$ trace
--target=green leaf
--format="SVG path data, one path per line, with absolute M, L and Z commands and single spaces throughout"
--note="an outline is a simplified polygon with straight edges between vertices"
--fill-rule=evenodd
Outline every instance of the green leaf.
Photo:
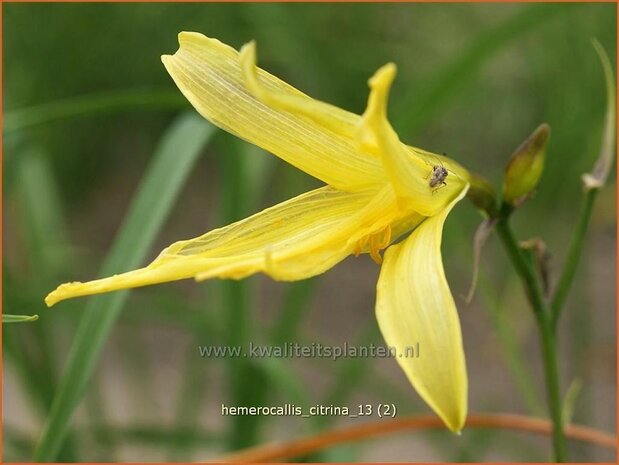
M 497 340 L 507 367 L 510 372 L 516 387 L 529 413 L 541 417 L 545 412 L 544 402 L 536 388 L 536 384 L 522 349 L 518 344 L 518 340 L 514 326 L 509 320 L 509 316 L 506 312 L 505 302 L 509 302 L 513 287 L 517 289 L 518 283 L 515 276 L 512 276 L 503 289 L 497 290 L 489 281 L 486 273 L 481 273 L 479 287 L 484 309 L 489 317 L 494 330 L 498 335 Z
M 601 44 L 597 40 L 593 40 L 593 45 L 599 57 L 603 69 L 606 86 L 607 102 L 604 127 L 600 153 L 592 172 L 588 174 L 583 175 L 583 181 L 586 190 L 597 189 L 605 185 L 608 176 L 615 159 L 616 152 L 614 149 L 616 137 L 616 97 L 615 80 L 610 60 L 607 53 Z
M 605 184 L 615 160 L 616 124 L 616 98 L 615 79 L 608 55 L 600 43 L 594 40 L 593 45 L 598 54 L 603 68 L 606 85 L 607 101 L 605 119 L 600 153 L 591 173 L 584 174 L 582 178 L 585 194 L 577 223 L 573 231 L 563 270 L 560 276 L 551 304 L 551 321 L 554 328 L 558 325 L 559 319 L 572 286 L 584 247 L 587 230 L 590 222 L 597 193 Z
M 43 306 L 39 296 L 57 282 L 59 276 L 65 275 L 75 264 L 74 250 L 70 245 L 58 182 L 51 165 L 51 157 L 44 147 L 32 142 L 20 145 L 13 158 L 17 161 L 14 165 L 15 193 L 21 207 L 25 243 L 26 247 L 22 255 L 36 273 L 22 277 L 21 290 L 14 289 L 6 295 L 13 303 L 11 307 L 29 308 L 35 310 Z M 58 354 L 55 348 L 53 336 L 59 327 L 71 332 L 75 329 L 76 320 L 68 314 L 57 314 L 55 318 L 46 311 L 38 324 L 28 327 L 30 334 L 22 334 L 7 345 L 7 352 L 13 363 L 26 363 L 18 371 L 21 375 L 21 381 L 29 393 L 34 394 L 33 401 L 43 400 L 43 417 L 49 412 L 60 373 L 57 361 Z M 65 440 L 63 449 L 57 459 L 63 462 L 76 461 L 74 442 L 69 435 Z M 31 301 L 16 305 L 14 298 L 18 295 Z M 14 350 L 22 352 L 21 356 L 15 357 Z
M 537 26 L 544 24 L 554 15 L 567 10 L 564 5 L 540 4 L 525 6 L 518 12 L 498 25 L 489 28 L 479 33 L 476 39 L 460 53 L 456 54 L 456 58 L 448 63 L 431 78 L 427 80 L 427 85 L 417 89 L 411 88 L 409 92 L 393 103 L 393 119 L 399 134 L 404 135 L 411 134 L 437 114 L 471 83 L 478 72 L 494 55 L 503 50 L 508 44 Z
M 51 157 L 43 148 L 36 145 L 30 145 L 15 155 L 19 160 L 15 175 L 17 182 L 17 187 L 26 222 L 26 236 L 28 243 L 29 255 L 28 259 L 32 261 L 33 268 L 37 270 L 37 285 L 51 286 L 50 280 L 55 280 L 59 271 L 64 270 L 73 265 L 75 259 L 68 236 L 65 221 L 65 216 L 60 198 L 59 188 L 50 162 Z
M 295 340 L 303 319 L 309 308 L 314 291 L 318 282 L 318 278 L 312 278 L 288 284 L 281 304 L 278 316 L 270 336 L 273 345 L 280 345 Z
M 38 320 L 38 315 L 15 315 L 3 314 L 2 317 L 2 322 L 3 324 L 7 323 L 11 323 L 30 322 Z
M 214 133 L 214 128 L 196 115 L 192 114 L 180 117 L 165 134 L 138 188 L 122 226 L 99 274 L 105 276 L 131 269 L 141 265 L 172 208 L 185 181 L 206 144 Z M 54 461 L 62 444 L 72 415 L 82 397 L 99 359 L 105 342 L 128 297 L 128 290 L 90 298 L 86 307 L 71 349 L 65 371 L 34 455 L 34 461 Z
M 185 99 L 176 91 L 166 91 L 146 89 L 133 89 L 129 90 L 99 93 L 65 99 L 7 112 L 5 116 L 3 127 L 4 134 L 59 120 L 131 110 L 138 108 L 150 109 L 154 108 L 173 109 L 186 108 L 188 105 Z

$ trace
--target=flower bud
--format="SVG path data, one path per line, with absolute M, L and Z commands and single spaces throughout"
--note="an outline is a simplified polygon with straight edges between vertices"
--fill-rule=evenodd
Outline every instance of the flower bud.
M 520 146 L 512 155 L 506 167 L 503 188 L 503 202 L 511 206 L 516 207 L 522 204 L 532 193 L 540 180 L 543 171 L 546 151 L 546 147 L 550 132 L 550 128 L 547 123 L 542 123 Z

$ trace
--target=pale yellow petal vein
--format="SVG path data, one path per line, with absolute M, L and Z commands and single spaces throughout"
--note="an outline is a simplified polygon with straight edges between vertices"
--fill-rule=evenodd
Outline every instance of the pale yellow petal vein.
M 431 216 L 445 208 L 462 189 L 468 178 L 466 171 L 454 163 L 445 165 L 441 158 L 431 153 L 403 145 L 388 120 L 387 114 L 389 91 L 396 73 L 396 67 L 392 62 L 380 68 L 369 81 L 371 90 L 366 111 L 363 116 L 360 137 L 363 146 L 379 155 L 386 172 L 403 208 L 413 210 L 425 216 Z M 445 183 L 438 186 L 432 186 L 430 181 L 435 166 L 444 167 L 449 170 Z
M 197 33 L 184 32 L 179 35 L 180 48 L 174 55 L 162 57 L 162 61 L 179 88 L 201 115 L 218 126 L 276 155 L 298 168 L 336 188 L 347 191 L 360 190 L 383 183 L 385 178 L 381 165 L 375 158 L 358 150 L 354 140 L 328 129 L 305 115 L 270 106 L 254 96 L 243 79 L 238 52 L 225 44 Z M 310 108 L 316 105 L 312 99 L 258 67 L 255 76 L 261 87 L 281 95 L 287 95 L 296 101 L 306 100 Z M 359 116 L 331 106 L 330 111 L 342 125 L 355 126 L 359 120 Z
M 61 285 L 47 297 L 46 302 L 50 305 L 67 298 L 147 285 L 193 277 L 197 279 L 206 279 L 214 277 L 240 279 L 258 272 L 263 272 L 278 280 L 297 280 L 307 278 L 324 272 L 353 252 L 362 237 L 374 235 L 383 230 L 390 224 L 401 220 L 391 189 L 346 193 L 327 186 L 304 194 L 265 210 L 250 217 L 222 228 L 216 229 L 196 238 L 175 243 L 163 250 L 153 262 L 145 268 L 85 283 L 75 282 Z

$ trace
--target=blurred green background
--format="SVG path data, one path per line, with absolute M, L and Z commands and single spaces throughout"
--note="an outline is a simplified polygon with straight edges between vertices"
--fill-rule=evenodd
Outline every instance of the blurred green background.
M 334 417 L 306 419 L 221 417 L 221 404 L 242 405 L 396 403 L 399 416 L 430 411 L 409 386 L 394 360 L 232 360 L 199 358 L 198 344 L 317 342 L 334 345 L 382 342 L 373 312 L 378 267 L 367 257 L 351 258 L 319 278 L 292 284 L 276 283 L 260 275 L 241 282 L 180 282 L 134 290 L 125 302 L 79 298 L 47 310 L 42 298 L 61 281 L 95 279 L 107 259 L 107 270 L 120 271 L 146 263 L 172 241 L 193 237 L 320 184 L 277 159 L 199 122 L 161 64 L 159 55 L 176 51 L 178 31 L 198 31 L 236 47 L 256 38 L 261 66 L 313 96 L 360 114 L 367 100 L 367 80 L 380 65 L 392 60 L 399 65 L 389 113 L 402 141 L 450 156 L 498 184 L 508 156 L 540 122 L 549 122 L 552 131 L 545 174 L 537 194 L 514 218 L 518 238 L 544 237 L 551 249 L 553 270 L 560 268 L 581 199 L 580 175 L 591 168 L 599 151 L 605 104 L 603 73 L 590 41 L 595 36 L 616 64 L 616 4 L 273 4 L 3 4 L 3 182 L 4 208 L 3 312 L 40 315 L 39 321 L 3 327 L 3 460 L 30 461 L 59 385 L 82 317 L 82 341 L 92 337 L 93 348 L 81 382 L 65 377 L 63 390 L 79 404 L 58 454 L 46 455 L 60 461 L 208 460 L 234 449 L 352 424 L 356 420 Z M 471 279 L 473 233 L 481 217 L 464 201 L 447 222 L 443 247 L 446 270 L 460 311 L 470 380 L 470 410 L 546 415 L 537 337 L 534 322 L 513 271 L 494 237 L 483 251 L 480 285 L 470 306 L 462 300 Z M 583 259 L 560 331 L 562 387 L 583 383 L 574 405 L 574 421 L 615 432 L 615 178 L 598 197 Z M 331 449 L 307 460 L 421 461 L 548 460 L 549 439 L 503 431 L 466 431 L 458 438 L 446 432 L 404 433 Z M 573 461 L 615 461 L 614 454 L 596 447 L 570 443 Z M 164 160 L 185 159 L 184 170 L 167 170 Z M 129 220 L 126 211 L 139 193 L 143 198 Z M 72 392 L 85 381 L 84 399 Z M 152 174 L 148 186 L 139 182 Z

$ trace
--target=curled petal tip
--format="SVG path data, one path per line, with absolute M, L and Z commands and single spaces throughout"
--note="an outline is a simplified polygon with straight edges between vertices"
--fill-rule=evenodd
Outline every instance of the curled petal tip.
M 53 291 L 45 297 L 45 305 L 46 303 L 47 307 L 52 307 L 56 302 L 57 304 L 57 300 L 54 295 L 55 293 L 55 291 Z
M 311 98 L 269 73 L 261 70 L 252 58 L 254 46 L 251 41 L 243 48 L 242 53 L 215 39 L 196 33 L 183 32 L 179 35 L 180 48 L 170 58 L 163 58 L 164 65 L 178 87 L 200 114 L 217 126 L 281 158 L 296 167 L 332 186 L 348 191 L 375 185 L 384 182 L 384 176 L 377 161 L 356 149 L 350 135 L 354 132 L 359 116 Z
M 239 52 L 241 61 L 247 59 L 255 64 L 256 48 L 256 40 L 251 40 L 242 46 Z
M 257 81 L 256 72 L 256 40 L 252 40 L 244 44 L 239 51 L 239 60 L 244 81 L 253 93 L 258 93 L 260 89 Z
M 202 34 L 196 32 L 188 31 L 181 31 L 178 35 L 178 41 L 181 46 L 183 42 L 184 42 L 188 40 L 195 39 L 204 39 L 215 40 L 217 39 L 212 39 L 207 37 Z
M 70 290 L 77 285 L 81 285 L 83 283 L 73 282 L 71 283 L 64 283 L 59 286 L 45 297 L 45 303 L 47 307 L 51 307 L 61 301 L 65 299 L 67 294 L 67 290 Z
M 241 47 L 239 54 L 239 59 L 241 70 L 243 80 L 247 88 L 252 95 L 261 101 L 272 105 L 278 103 L 273 101 L 275 98 L 270 95 L 261 85 L 258 80 L 257 70 L 256 61 L 257 63 L 256 52 L 256 43 L 254 39 Z
M 395 77 L 397 72 L 397 66 L 391 62 L 384 65 L 376 71 L 374 75 L 368 80 L 369 86 L 373 89 L 379 87 L 383 88 L 385 87 L 389 88 Z
M 380 131 L 379 127 L 388 124 L 387 119 L 387 104 L 390 88 L 396 73 L 397 67 L 392 63 L 388 63 L 377 70 L 369 80 L 368 83 L 371 90 L 366 110 L 363 116 L 361 133 L 366 132 L 365 139 L 375 139 L 375 133 Z

